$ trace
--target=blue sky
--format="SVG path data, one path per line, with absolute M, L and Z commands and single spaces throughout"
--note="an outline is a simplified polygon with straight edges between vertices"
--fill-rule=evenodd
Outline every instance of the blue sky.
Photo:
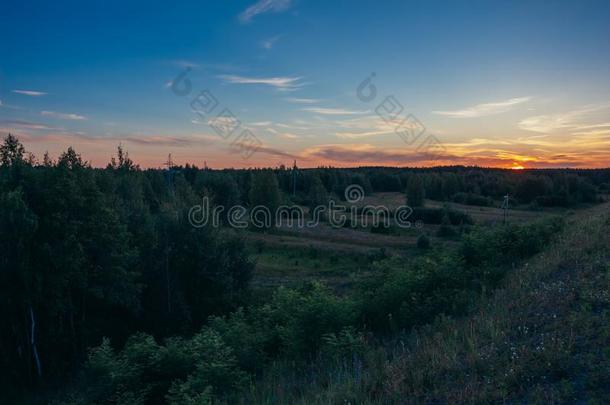
M 304 166 L 377 164 L 400 165 L 468 164 L 507 167 L 607 166 L 610 146 L 610 1 L 363 1 L 249 0 L 245 1 L 192 1 L 152 4 L 148 2 L 15 2 L 3 5 L 0 15 L 0 133 L 15 132 L 38 157 L 48 150 L 54 157 L 71 144 L 95 165 L 105 165 L 119 142 L 144 166 L 158 167 L 170 152 L 178 163 L 207 161 L 212 167 L 273 166 L 297 159 Z M 374 110 L 390 94 L 404 107 L 403 116 L 413 114 L 442 146 L 431 153 L 401 139 L 395 132 L 395 122 L 386 122 Z M 228 108 L 242 125 L 226 140 L 211 127 L 222 108 Z M 203 118 L 188 107 L 193 97 L 206 88 L 219 102 L 218 109 Z M 365 103 L 357 97 L 356 87 L 374 71 L 378 98 Z M 179 97 L 171 91 L 171 82 L 188 66 L 193 93 Z M 230 145 L 243 129 L 249 129 L 259 144 L 251 155 Z

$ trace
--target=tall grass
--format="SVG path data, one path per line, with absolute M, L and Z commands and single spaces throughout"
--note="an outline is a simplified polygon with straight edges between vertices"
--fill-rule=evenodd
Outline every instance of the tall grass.
M 319 357 L 307 363 L 276 362 L 251 388 L 244 398 L 244 403 L 295 404 L 326 403 L 403 403 L 578 402 L 604 403 L 610 400 L 607 387 L 610 382 L 610 256 L 608 249 L 610 238 L 610 217 L 604 210 L 608 207 L 599 207 L 568 219 L 566 227 L 545 250 L 528 261 L 519 263 L 493 295 L 482 293 L 478 304 L 465 317 L 451 317 L 441 314 L 432 323 L 399 333 L 383 340 L 367 337 L 366 345 L 357 353 L 338 358 Z

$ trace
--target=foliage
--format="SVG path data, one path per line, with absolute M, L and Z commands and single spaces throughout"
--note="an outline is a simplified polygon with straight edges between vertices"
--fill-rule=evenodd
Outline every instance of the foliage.
M 424 234 L 422 234 L 418 236 L 417 241 L 417 247 L 420 249 L 428 249 L 430 246 L 430 240 L 428 236 Z
M 423 206 L 425 191 L 423 183 L 419 175 L 415 174 L 409 176 L 406 188 L 406 194 L 407 198 L 406 200 L 406 204 L 411 207 L 419 207 Z
M 472 218 L 467 214 L 454 209 L 418 207 L 413 210 L 410 218 L 415 221 L 420 220 L 426 224 L 442 224 L 444 220 L 447 225 L 451 225 L 472 224 L 473 222 Z
M 169 186 L 157 172 L 141 172 L 119 148 L 118 163 L 102 170 L 91 168 L 74 149 L 70 148 L 53 165 L 49 158 L 41 167 L 22 160 L 25 148 L 13 137 L 7 137 L 0 151 L 4 159 L 0 171 L 0 296 L 4 304 L 0 310 L 5 326 L 0 334 L 0 346 L 10 349 L 0 351 L 0 365 L 9 372 L 0 382 L 5 390 L 18 393 L 57 379 L 66 378 L 84 359 L 88 347 L 98 344 L 104 336 L 121 345 L 132 334 L 141 330 L 161 337 L 198 330 L 209 315 L 226 313 L 236 308 L 245 298 L 253 265 L 248 259 L 241 240 L 217 230 L 192 227 L 186 219 L 187 208 L 198 201 L 189 183 L 179 174 Z
M 104 403 L 146 403 L 152 399 L 165 396 L 171 403 L 183 403 L 191 401 L 210 401 L 214 398 L 227 398 L 244 387 L 248 380 L 247 374 L 238 368 L 236 358 L 217 332 L 206 328 L 188 340 L 175 338 L 167 340 L 164 345 L 158 345 L 152 337 L 142 333 L 131 336 L 121 351 L 117 353 L 113 350 L 108 339 L 104 339 L 101 345 L 90 350 L 85 368 L 86 390 L 83 400 L 87 402 Z

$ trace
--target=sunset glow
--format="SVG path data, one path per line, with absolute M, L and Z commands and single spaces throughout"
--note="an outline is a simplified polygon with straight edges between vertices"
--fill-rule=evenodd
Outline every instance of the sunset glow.
M 406 166 L 465 165 L 508 168 L 607 167 L 610 150 L 610 9 L 608 2 L 582 7 L 573 2 L 524 2 L 522 6 L 449 2 L 442 7 L 424 3 L 416 7 L 394 0 L 381 7 L 370 1 L 349 2 L 349 6 L 284 1 L 276 10 L 272 1 L 244 16 L 249 2 L 203 2 L 184 2 L 168 11 L 163 5 L 138 8 L 140 22 L 135 25 L 121 3 L 109 2 L 92 16 L 84 5 L 64 7 L 42 3 L 35 7 L 13 5 L 0 19 L 3 58 L 0 64 L 0 134 L 14 133 L 39 160 L 46 151 L 54 158 L 71 145 L 95 166 L 106 166 L 120 142 L 142 167 L 161 167 L 170 152 L 178 164 L 191 163 L 219 168 L 289 165 L 296 159 L 301 167 L 377 165 Z M 255 136 L 257 151 L 246 158 L 234 142 L 246 130 Z M 398 128 L 406 117 L 413 117 L 424 134 L 412 132 L 413 142 Z M 229 135 L 216 131 L 228 113 L 239 126 Z M 211 111 L 201 115 L 192 109 L 205 89 Z M 432 135 L 441 145 L 432 152 L 421 144 Z M 370 99 L 359 94 L 375 88 L 375 96 Z M 159 21 L 174 28 L 170 31 L 158 29 Z M 80 35 L 74 35 L 71 25 L 79 24 Z M 403 24 L 406 17 L 418 24 Z

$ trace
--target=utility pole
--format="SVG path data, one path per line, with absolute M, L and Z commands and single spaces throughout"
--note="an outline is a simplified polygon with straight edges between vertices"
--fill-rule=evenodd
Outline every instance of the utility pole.
M 293 196 L 297 195 L 296 194 L 296 184 L 297 174 L 298 168 L 297 167 L 296 160 L 294 160 L 292 171 L 293 190 Z
M 173 162 L 171 153 L 170 153 L 167 160 L 163 165 L 167 166 L 166 178 L 170 192 L 173 196 L 173 172 L 174 162 Z
M 503 223 L 505 224 L 507 223 L 509 204 L 509 195 L 508 193 L 504 196 L 504 200 L 501 207 L 503 210 Z

